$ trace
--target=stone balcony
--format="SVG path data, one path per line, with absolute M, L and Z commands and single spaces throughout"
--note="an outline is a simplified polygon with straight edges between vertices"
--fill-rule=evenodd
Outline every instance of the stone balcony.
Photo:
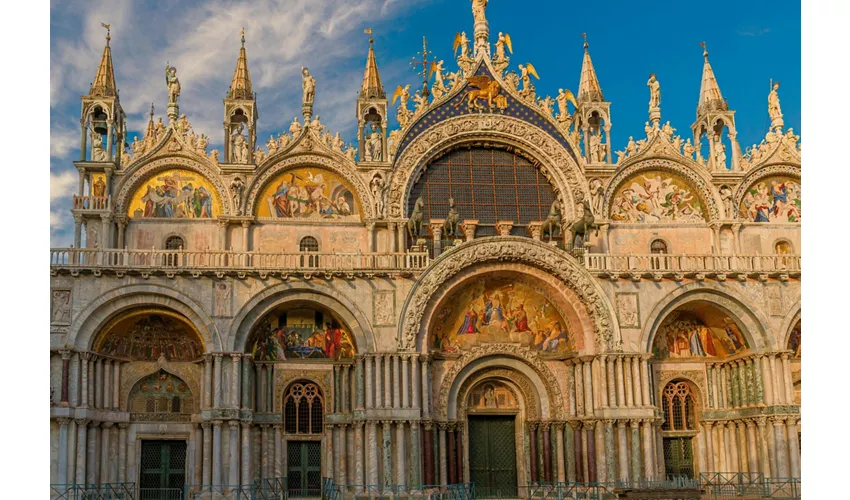
M 73 211 L 105 211 L 107 212 L 111 210 L 111 196 L 81 196 L 75 195 L 73 198 Z
M 661 279 L 670 278 L 678 281 L 685 277 L 700 280 L 708 276 L 722 282 L 729 278 L 735 278 L 743 281 L 750 277 L 761 279 L 776 278 L 784 281 L 792 277 L 797 278 L 801 277 L 801 255 L 729 255 L 707 254 L 698 255 L 646 254 L 626 254 L 622 255 L 610 254 L 586 253 L 581 257 L 587 270 L 599 277 L 613 279 L 626 278 L 638 281 L 643 278 Z

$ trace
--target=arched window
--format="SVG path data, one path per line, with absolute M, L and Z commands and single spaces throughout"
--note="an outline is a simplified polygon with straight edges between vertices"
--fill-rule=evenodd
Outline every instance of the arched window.
M 668 248 L 667 243 L 660 239 L 656 239 L 651 242 L 650 248 L 651 254 L 668 254 Z
M 791 243 L 785 240 L 781 240 L 775 243 L 775 254 L 780 255 L 785 255 L 794 253 L 793 247 Z
M 319 245 L 317 240 L 311 236 L 307 236 L 302 238 L 299 245 L 300 252 L 305 253 L 317 253 L 319 250 Z M 301 256 L 301 267 L 319 267 L 319 255 L 312 254 L 314 255 L 305 255 Z
M 292 384 L 286 393 L 284 400 L 284 429 L 287 434 L 321 434 L 323 423 L 323 408 L 324 400 L 320 389 L 316 384 L 304 381 Z
M 697 423 L 695 397 L 690 384 L 684 381 L 671 381 L 665 386 L 661 400 L 662 411 L 664 415 L 664 421 L 662 425 L 662 432 L 665 467 L 667 474 L 681 476 L 694 477 L 693 439 L 697 433 Z
M 172 235 L 174 236 L 170 236 L 166 239 L 165 246 L 165 250 L 176 250 L 185 249 L 185 244 L 183 238 L 180 236 Z

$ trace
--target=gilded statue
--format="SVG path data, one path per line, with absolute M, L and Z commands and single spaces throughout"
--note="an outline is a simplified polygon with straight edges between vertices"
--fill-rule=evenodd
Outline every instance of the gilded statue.
M 650 89 L 650 95 L 649 108 L 650 112 L 660 107 L 660 84 L 657 79 L 654 73 L 650 75 L 647 85 Z
M 485 15 L 486 8 L 489 0 L 472 0 L 472 11 L 474 19 L 475 24 L 487 22 Z
M 783 115 L 781 111 L 780 100 L 778 94 L 778 90 L 780 86 L 780 82 L 774 82 L 774 83 L 768 97 L 768 110 L 771 121 L 773 123 L 778 120 L 782 119 Z
M 316 82 L 313 76 L 309 74 L 308 68 L 304 67 L 302 70 L 302 98 L 303 104 L 307 104 L 312 105 L 314 100 Z
M 397 117 L 400 126 L 404 128 L 410 120 L 411 113 L 408 107 L 408 102 L 410 98 L 410 92 L 409 94 L 410 84 L 404 86 L 399 85 L 394 93 L 391 104 L 395 106 L 396 99 L 400 99 L 400 103 L 398 108 Z
M 467 106 L 470 111 L 475 110 L 481 111 L 485 109 L 477 102 L 484 99 L 487 103 L 491 113 L 496 109 L 503 110 L 507 108 L 507 100 L 505 96 L 501 94 L 501 88 L 496 80 L 492 79 L 487 75 L 475 75 L 467 78 L 470 84 L 471 89 L 467 90 L 462 99 L 453 105 L 457 109 L 462 103 L 465 97 Z
M 530 76 L 533 76 L 539 80 L 539 76 L 534 67 L 531 63 L 526 63 L 526 65 L 519 64 L 518 68 L 520 71 L 520 81 L 522 82 L 523 88 L 519 90 L 520 94 L 525 95 L 530 94 L 534 92 L 534 87 L 530 80 Z
M 541 226 L 541 237 L 548 237 L 549 242 L 551 242 L 553 237 L 556 237 L 556 234 L 560 232 L 561 228 L 561 219 L 560 206 L 559 202 L 556 200 L 551 204 L 549 213 L 546 219 Z
M 444 81 L 443 68 L 444 60 L 432 61 L 429 72 L 429 80 L 432 74 L 435 76 L 435 80 L 432 86 L 432 93 L 435 99 L 437 99 L 447 92 Z
M 181 90 L 180 83 L 176 73 L 176 68 L 167 63 L 165 71 L 167 85 L 169 93 L 169 104 L 176 104 Z
M 461 32 L 456 34 L 453 45 L 453 49 L 456 55 L 459 47 L 461 51 L 459 59 L 468 59 L 469 40 L 465 32 Z
M 428 107 L 429 103 L 427 96 L 423 95 L 422 91 L 416 91 L 413 98 L 415 104 L 414 111 L 414 115 L 418 115 Z
M 556 99 L 558 110 L 558 115 L 555 117 L 560 121 L 565 121 L 571 117 L 568 109 L 568 103 L 572 102 L 574 107 L 578 107 L 576 99 L 570 90 L 559 89 L 559 93 Z
M 550 117 L 553 115 L 553 106 L 555 102 L 550 96 L 546 96 L 544 99 L 538 98 L 538 105 L 542 112 L 546 115 Z
M 508 52 L 512 54 L 512 42 L 509 34 L 499 32 L 497 40 L 495 44 L 496 54 L 495 60 L 502 60 L 506 59 L 506 55 L 505 48 L 507 48 Z

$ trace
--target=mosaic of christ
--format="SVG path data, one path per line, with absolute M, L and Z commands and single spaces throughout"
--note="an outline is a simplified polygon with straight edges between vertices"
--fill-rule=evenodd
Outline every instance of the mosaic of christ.
M 488 277 L 456 291 L 442 303 L 436 312 L 431 334 L 433 348 L 446 352 L 457 352 L 479 344 L 491 342 L 516 343 L 537 350 L 549 352 L 563 352 L 573 350 L 572 341 L 568 333 L 566 322 L 556 307 L 536 288 L 515 278 L 501 277 Z

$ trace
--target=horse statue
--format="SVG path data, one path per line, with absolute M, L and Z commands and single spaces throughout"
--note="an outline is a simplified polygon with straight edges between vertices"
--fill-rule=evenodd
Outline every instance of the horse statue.
M 542 237 L 548 234 L 549 242 L 551 242 L 553 237 L 556 237 L 556 232 L 560 232 L 561 228 L 561 219 L 559 202 L 556 200 L 551 204 L 550 211 L 546 219 L 541 226 L 541 237 Z
M 579 246 L 581 246 L 587 241 L 587 235 L 591 229 L 595 229 L 595 235 L 598 236 L 598 225 L 594 224 L 595 218 L 591 208 L 589 200 L 585 200 L 582 205 L 583 207 L 583 215 L 570 225 L 571 241 L 574 246 L 576 245 L 576 238 L 580 236 Z
M 453 198 L 449 198 L 449 211 L 446 219 L 443 225 L 443 231 L 446 237 L 457 238 L 459 235 L 459 214 L 455 208 L 455 204 Z
M 407 229 L 410 239 L 415 242 L 422 234 L 423 218 L 424 201 L 422 197 L 420 197 L 415 201 L 414 209 L 407 223 Z

